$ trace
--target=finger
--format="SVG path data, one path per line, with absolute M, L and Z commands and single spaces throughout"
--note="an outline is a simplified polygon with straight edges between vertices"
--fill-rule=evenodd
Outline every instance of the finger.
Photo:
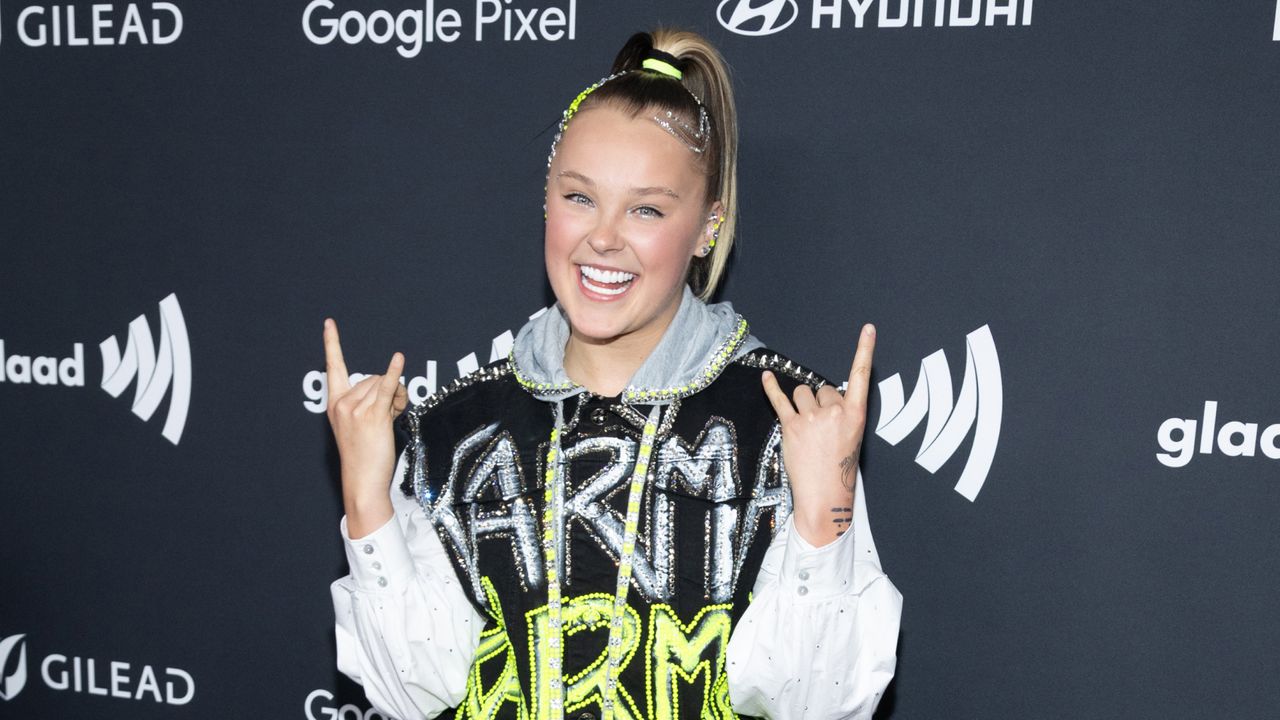
M 336 321 L 331 318 L 326 318 L 324 322 L 324 342 L 327 380 L 330 396 L 341 395 L 350 389 L 349 375 L 342 353 Z
M 826 407 L 842 402 L 842 397 L 837 389 L 828 384 L 824 384 L 816 391 L 815 395 L 817 402 L 820 407 Z
M 404 357 L 402 353 L 394 352 L 386 372 L 379 381 L 377 391 L 378 397 L 377 402 L 390 408 L 396 395 L 396 390 L 401 387 L 399 382 L 404 366 Z
M 851 368 L 844 398 L 849 403 L 860 405 L 864 405 L 868 394 L 871 374 L 872 359 L 876 338 L 876 331 L 874 325 L 867 323 L 862 329 Z
M 767 370 L 762 373 L 762 384 L 765 392 L 779 419 L 785 421 L 794 416 L 796 412 L 790 401 L 780 387 L 774 374 Z
M 362 407 L 367 397 L 375 391 L 371 390 L 376 387 L 376 382 L 379 376 L 366 376 L 350 388 L 339 400 L 348 411 L 354 411 Z
M 817 406 L 817 402 L 813 392 L 805 383 L 799 383 L 793 392 L 793 398 L 797 411 L 802 414 L 810 412 Z
M 381 375 L 375 375 L 367 377 L 356 388 L 361 390 L 362 394 L 359 401 L 354 407 L 358 413 L 364 413 L 379 403 L 381 399 L 381 394 L 379 389 L 385 376 Z
M 406 388 L 401 384 L 397 383 L 397 387 L 392 405 L 392 413 L 397 416 L 408 406 L 408 394 Z

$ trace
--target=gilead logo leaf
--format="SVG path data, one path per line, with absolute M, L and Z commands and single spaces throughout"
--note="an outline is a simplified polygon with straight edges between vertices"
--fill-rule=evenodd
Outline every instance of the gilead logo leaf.
M 24 688 L 27 677 L 26 646 L 24 640 L 26 634 L 19 634 L 0 640 L 0 676 L 0 700 L 11 700 Z M 12 673 L 4 675 L 11 663 L 10 658 L 16 646 L 18 650 L 17 661 Z

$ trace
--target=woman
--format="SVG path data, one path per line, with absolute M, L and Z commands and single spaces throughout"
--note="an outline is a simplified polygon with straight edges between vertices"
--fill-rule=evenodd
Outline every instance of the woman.
M 409 444 L 395 469 L 392 421 L 405 408 L 401 354 L 395 353 L 386 373 L 349 387 L 334 321 L 325 321 L 331 421 L 340 450 L 350 575 L 334 583 L 339 668 L 364 686 L 373 704 L 391 717 L 431 717 L 457 706 L 457 718 L 730 718 L 737 714 L 780 718 L 869 717 L 893 673 L 901 597 L 880 570 L 856 479 L 875 328 L 862 329 L 845 394 L 761 345 L 727 303 L 707 305 L 732 246 L 736 199 L 736 117 L 726 67 L 714 47 L 692 33 L 661 31 L 633 36 L 618 54 L 612 73 L 580 94 L 566 111 L 548 161 L 544 261 L 558 304 L 519 331 L 511 356 L 447 387 L 406 414 Z

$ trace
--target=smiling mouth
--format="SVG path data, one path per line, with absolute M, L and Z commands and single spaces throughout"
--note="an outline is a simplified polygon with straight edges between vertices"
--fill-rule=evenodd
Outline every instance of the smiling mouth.
M 627 292 L 637 274 L 614 270 L 607 270 L 587 265 L 579 265 L 580 281 L 585 290 L 604 296 L 617 296 Z

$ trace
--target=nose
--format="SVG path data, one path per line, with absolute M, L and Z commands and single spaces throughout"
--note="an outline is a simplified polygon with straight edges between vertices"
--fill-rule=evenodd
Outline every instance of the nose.
M 622 249 L 625 245 L 619 221 L 611 216 L 602 214 L 599 221 L 591 231 L 587 241 L 594 251 L 600 254 L 608 254 Z

